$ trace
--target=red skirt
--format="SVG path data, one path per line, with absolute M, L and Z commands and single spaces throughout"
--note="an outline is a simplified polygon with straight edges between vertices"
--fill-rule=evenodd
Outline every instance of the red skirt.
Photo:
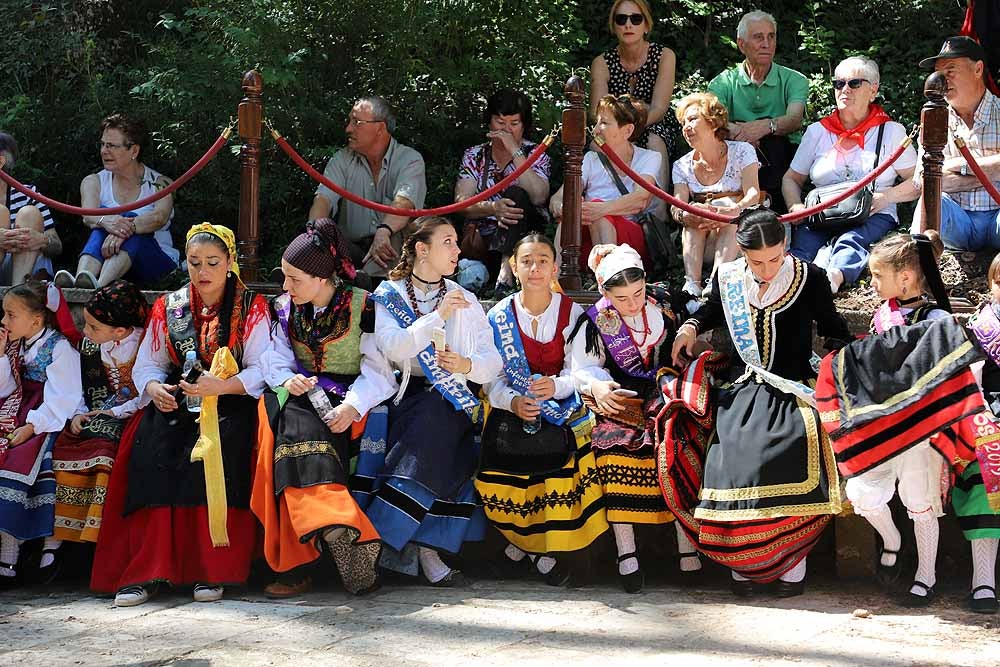
M 615 227 L 618 245 L 627 244 L 637 251 L 641 258 L 645 267 L 651 267 L 650 260 L 643 230 L 641 225 L 623 216 L 607 216 L 607 220 Z M 589 226 L 581 226 L 581 233 L 580 264 L 581 269 L 589 269 L 587 261 L 593 245 L 589 231 Z

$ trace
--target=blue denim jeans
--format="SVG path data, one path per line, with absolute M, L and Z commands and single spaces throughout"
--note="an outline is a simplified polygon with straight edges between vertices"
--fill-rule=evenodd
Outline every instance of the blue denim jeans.
M 941 221 L 940 230 L 942 239 L 947 247 L 952 249 L 973 251 L 987 248 L 1000 249 L 1000 209 L 980 211 L 966 211 L 948 197 L 941 197 Z
M 792 255 L 801 259 L 812 262 L 823 269 L 832 268 L 838 269 L 843 273 L 845 285 L 855 283 L 866 268 L 871 244 L 876 243 L 897 225 L 897 221 L 887 213 L 879 213 L 869 217 L 864 224 L 838 234 L 813 230 L 806 224 L 794 227 L 791 248 Z

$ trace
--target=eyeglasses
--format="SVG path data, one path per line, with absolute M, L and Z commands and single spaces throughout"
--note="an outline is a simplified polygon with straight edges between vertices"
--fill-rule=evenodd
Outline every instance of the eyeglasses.
M 348 126 L 359 126 L 367 124 L 376 123 L 380 123 L 387 122 L 383 119 L 375 119 L 371 120 L 361 119 L 351 116 L 350 115 L 347 121 Z
M 124 148 L 130 148 L 135 144 L 131 143 L 120 144 L 108 142 L 98 141 L 95 145 L 98 150 L 108 149 L 109 150 L 116 150 Z
M 838 91 L 843 89 L 845 85 L 850 87 L 852 89 L 858 89 L 864 83 L 870 83 L 869 80 L 861 78 L 853 78 L 849 80 L 839 79 L 833 80 L 833 87 Z
M 645 21 L 644 16 L 640 13 L 635 13 L 631 14 L 615 14 L 614 19 L 617 26 L 625 26 L 630 19 L 631 23 L 636 26 L 640 25 Z

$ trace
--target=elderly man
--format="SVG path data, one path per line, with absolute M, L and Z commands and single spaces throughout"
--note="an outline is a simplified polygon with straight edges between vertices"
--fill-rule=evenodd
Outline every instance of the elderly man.
M 51 278 L 52 272 L 52 259 L 62 252 L 62 245 L 49 209 L 44 205 L 29 198 L 0 180 L 0 283 L 7 285 L 19 284 L 37 271 L 46 271 Z M 0 132 L 0 170 L 10 171 L 17 158 L 17 142 L 9 133 Z M 28 185 L 30 189 L 35 190 L 34 186 Z
M 946 96 L 949 107 L 949 133 L 944 152 L 940 232 L 946 247 L 959 250 L 1000 249 L 1000 206 L 992 199 L 961 155 L 954 142 L 956 137 L 962 137 L 979 164 L 996 186 L 1000 188 L 1000 100 L 987 90 L 984 78 L 985 54 L 981 46 L 969 37 L 957 36 L 946 39 L 939 54 L 921 61 L 920 67 L 931 67 L 945 75 L 948 85 Z M 913 226 L 919 230 L 921 222 L 916 215 Z
M 717 75 L 707 86 L 729 110 L 730 139 L 748 142 L 756 146 L 761 163 L 759 174 L 760 188 L 770 194 L 773 209 L 784 211 L 784 203 L 780 195 L 782 178 L 790 164 L 801 135 L 800 131 L 809 91 L 808 82 L 803 74 L 774 62 L 777 29 L 774 17 L 764 11 L 752 11 L 742 17 L 737 27 L 737 46 L 745 58 L 744 62 Z
M 345 130 L 349 144 L 330 159 L 324 171 L 326 177 L 349 191 L 366 199 L 400 208 L 423 208 L 426 189 L 424 161 L 417 151 L 397 142 L 392 135 L 396 123 L 389 103 L 379 95 L 360 98 L 352 107 Z M 404 232 L 410 221 L 410 217 L 384 214 L 346 201 L 342 207 L 339 223 L 350 245 L 351 258 L 357 268 L 370 276 L 384 277 L 397 262 L 403 241 Z M 319 185 L 309 213 L 309 220 L 335 216 L 341 197 L 324 185 Z

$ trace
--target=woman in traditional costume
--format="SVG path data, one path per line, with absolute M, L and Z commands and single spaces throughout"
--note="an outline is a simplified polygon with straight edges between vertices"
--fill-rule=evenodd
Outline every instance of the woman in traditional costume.
M 611 523 L 616 540 L 620 580 L 627 593 L 639 593 L 645 579 L 638 560 L 634 531 L 634 524 L 665 524 L 673 520 L 657 483 L 651 422 L 664 403 L 656 382 L 659 374 L 670 371 L 670 354 L 676 328 L 676 321 L 666 289 L 658 285 L 647 285 L 640 255 L 627 244 L 595 246 L 588 259 L 589 267 L 594 271 L 602 298 L 588 309 L 571 335 L 574 345 L 573 359 L 589 357 L 586 365 L 574 366 L 574 375 L 581 392 L 597 414 L 592 443 L 606 505 L 607 522 Z M 698 555 L 682 531 L 677 530 L 681 572 L 692 572 L 702 569 Z
M 584 549 L 608 529 L 604 501 L 590 440 L 595 418 L 589 409 L 583 406 L 572 376 L 573 350 L 569 335 L 584 313 L 582 308 L 566 296 L 550 289 L 558 273 L 555 245 L 545 236 L 531 233 L 513 246 L 512 266 L 522 290 L 498 302 L 487 315 L 493 330 L 494 341 L 504 361 L 504 374 L 488 386 L 490 409 L 482 439 L 482 459 L 475 483 L 488 518 L 508 542 L 503 558 L 507 570 L 517 570 L 516 563 L 532 563 L 550 585 L 565 585 L 570 571 L 555 559 L 560 554 Z M 588 366 L 588 358 L 579 357 L 576 366 Z
M 147 601 L 160 582 L 176 586 L 193 584 L 195 601 L 221 600 L 225 584 L 243 585 L 248 575 L 258 527 L 249 507 L 253 454 L 256 438 L 256 401 L 266 385 L 260 361 L 270 345 L 270 317 L 266 299 L 248 290 L 239 279 L 234 233 L 226 227 L 204 223 L 194 226 L 187 234 L 186 257 L 191 283 L 157 300 L 132 373 L 136 388 L 143 388 L 145 411 L 140 421 L 124 433 L 106 504 L 104 525 L 99 536 L 91 585 L 97 591 L 117 591 L 115 604 L 130 607 Z M 193 384 L 180 377 L 188 351 L 193 351 L 204 370 Z M 200 416 L 191 410 L 193 401 L 200 402 Z
M 141 397 L 133 381 L 133 368 L 150 309 L 140 290 L 133 284 L 123 280 L 118 280 L 93 292 L 83 310 L 84 336 L 79 346 L 83 393 L 70 424 L 54 442 L 53 457 L 56 487 L 55 523 L 52 537 L 46 539 L 42 558 L 58 549 L 63 541 L 96 543 L 101 526 L 107 488 L 123 430 L 127 422 L 139 408 Z
M 303 573 L 303 567 L 319 558 L 323 549 L 329 550 L 347 590 L 358 595 L 376 586 L 376 566 L 381 548 L 378 534 L 348 490 L 352 442 L 360 435 L 367 412 L 393 394 L 393 375 L 376 344 L 374 304 L 366 291 L 346 283 L 357 275 L 338 227 L 332 219 L 324 218 L 307 223 L 307 231 L 292 240 L 281 259 L 285 292 L 272 304 L 275 327 L 271 348 L 263 360 L 267 384 L 275 389 L 264 393 L 259 408 L 259 450 L 251 507 L 264 527 L 264 552 L 270 567 L 282 575 L 264 590 L 271 597 L 292 597 L 308 590 L 312 580 Z
M 834 514 L 842 509 L 839 482 L 833 454 L 819 420 L 809 383 L 816 377 L 810 362 L 813 354 L 812 322 L 829 343 L 843 344 L 850 337 L 847 325 L 835 310 L 828 280 L 820 269 L 785 254 L 785 230 L 772 210 L 754 208 L 738 216 L 737 241 L 745 256 L 722 266 L 713 279 L 712 294 L 706 303 L 679 328 L 672 353 L 677 364 L 692 356 L 697 337 L 726 322 L 735 346 L 736 381 L 716 393 L 715 434 L 706 454 L 699 503 L 688 526 L 702 553 L 731 568 L 733 592 L 741 596 L 752 595 L 751 582 L 778 581 L 777 595 L 787 597 L 803 593 L 807 555 Z M 672 479 L 661 466 L 660 475 L 667 497 L 691 497 Z M 692 447 L 678 459 L 696 459 L 705 454 Z M 690 511 L 683 501 L 672 506 L 679 515 Z M 665 450 L 673 447 L 668 433 Z
M 21 543 L 26 540 L 52 536 L 56 483 L 53 475 L 51 453 L 54 440 L 74 411 L 82 395 L 79 355 L 69 340 L 59 331 L 52 311 L 60 305 L 66 310 L 62 296 L 54 285 L 47 289 L 43 283 L 30 281 L 10 288 L 3 297 L 3 327 L 0 331 L 0 348 L 6 352 L 0 359 L 0 497 L 0 584 L 12 582 L 16 576 Z M 40 566 L 47 569 L 55 560 L 51 553 L 43 556 Z
M 398 390 L 388 409 L 388 433 L 384 446 L 361 448 L 369 462 L 385 456 L 373 471 L 359 456 L 358 472 L 373 481 L 367 514 L 384 542 L 381 565 L 410 575 L 421 573 L 435 586 L 460 586 L 464 577 L 441 560 L 438 552 L 457 553 L 464 542 L 483 539 L 486 523 L 481 506 L 477 503 L 472 481 L 479 458 L 474 439 L 481 419 L 481 405 L 469 383 L 484 384 L 496 378 L 502 366 L 487 319 L 474 295 L 443 276 L 454 274 L 459 254 L 457 234 L 449 221 L 438 216 L 418 219 L 414 233 L 405 241 L 401 261 L 373 294 L 376 305 L 376 337 L 379 348 L 401 375 Z

